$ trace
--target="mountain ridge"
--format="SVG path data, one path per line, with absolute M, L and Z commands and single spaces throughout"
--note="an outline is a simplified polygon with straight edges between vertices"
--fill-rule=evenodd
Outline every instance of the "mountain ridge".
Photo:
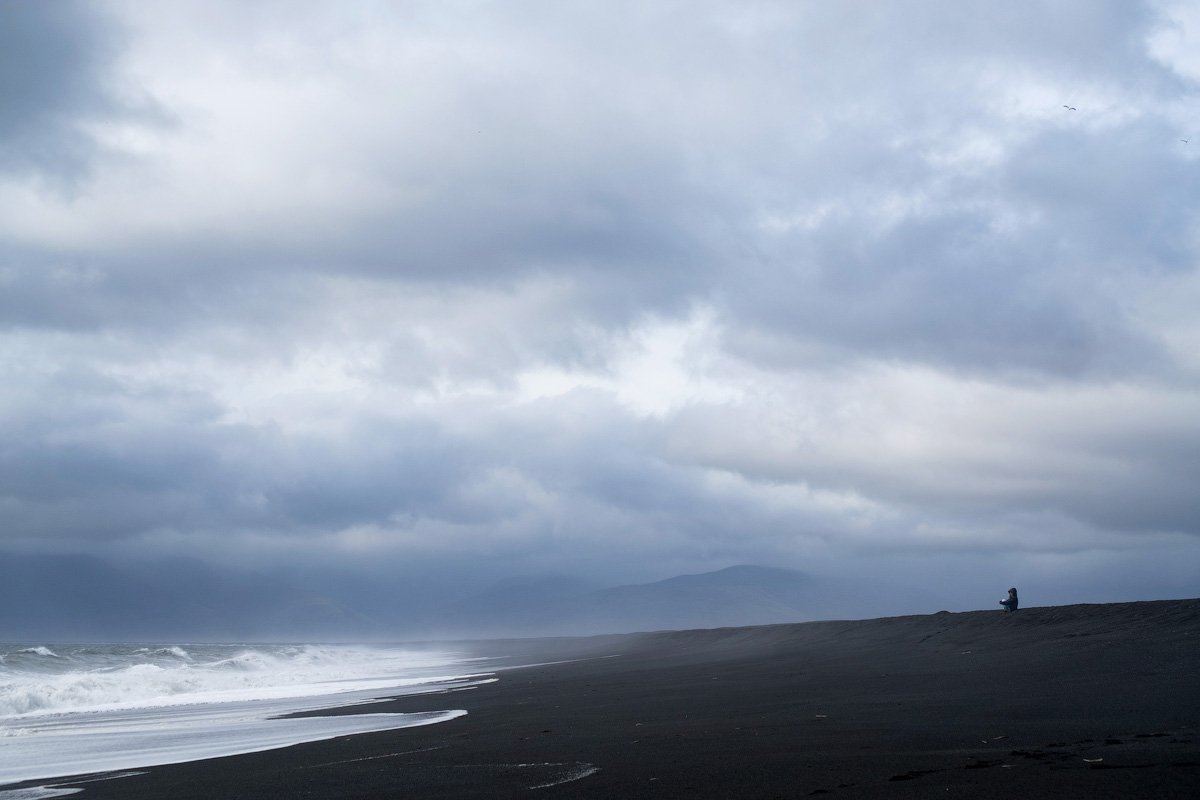
M 228 573 L 193 558 L 116 564 L 88 555 L 0 555 L 0 638 L 16 641 L 63 640 L 155 641 L 189 639 L 246 641 L 345 641 L 601 634 L 659 630 L 724 627 L 879 615 L 863 598 L 861 588 L 794 570 L 743 564 L 709 572 L 679 575 L 652 582 L 607 587 L 571 576 L 549 575 L 504 579 L 457 600 L 411 607 L 381 606 L 377 587 L 355 587 L 346 583 L 321 587 L 317 582 L 251 572 Z M 917 591 L 895 611 L 937 610 L 937 600 Z

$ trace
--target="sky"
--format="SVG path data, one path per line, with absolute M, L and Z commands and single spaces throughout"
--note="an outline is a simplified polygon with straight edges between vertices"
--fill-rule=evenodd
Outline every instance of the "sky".
M 939 588 L 962 608 L 990 606 L 1014 583 L 1031 604 L 1200 595 L 1200 51 L 1200 3 L 1119 0 L 830 2 L 783 1 L 237 2 L 230 0 L 4 2 L 0 2 L 0 553 L 85 553 L 115 560 L 196 557 L 224 569 L 419 575 L 447 582 L 558 573 L 616 585 L 751 563 Z

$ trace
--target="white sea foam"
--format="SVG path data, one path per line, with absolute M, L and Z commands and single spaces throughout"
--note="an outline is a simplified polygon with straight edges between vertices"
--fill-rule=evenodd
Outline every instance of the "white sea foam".
M 0 647 L 0 784 L 86 772 L 122 769 L 256 751 L 350 734 L 447 721 L 465 712 L 450 709 L 421 714 L 372 714 L 276 719 L 288 713 L 361 703 L 392 694 L 428 690 L 431 683 L 448 690 L 476 684 L 487 678 L 467 675 L 467 664 L 453 653 L 370 647 L 320 646 L 65 646 Z
M 599 768 L 589 763 L 579 762 L 573 765 L 561 764 L 547 764 L 542 766 L 564 767 L 565 771 L 549 781 L 527 787 L 531 789 L 539 789 L 548 788 L 576 781 L 590 776 L 598 772 Z
M 57 658 L 57 654 L 52 651 L 48 648 L 43 646 L 38 646 L 36 647 L 25 648 L 17 652 L 26 654 L 30 654 L 48 657 Z
M 108 711 L 147 707 L 312 696 L 359 689 L 384 688 L 420 680 L 424 669 L 454 660 L 449 654 L 353 647 L 208 647 L 191 654 L 183 648 L 133 648 L 118 654 L 115 649 L 69 652 L 70 669 L 50 669 L 40 664 L 16 665 L 10 656 L 0 671 L 0 722 L 7 717 L 64 712 Z
M 35 787 L 22 789 L 6 790 L 0 790 L 0 800 L 45 800 L 77 794 L 83 789 L 67 789 L 52 787 Z

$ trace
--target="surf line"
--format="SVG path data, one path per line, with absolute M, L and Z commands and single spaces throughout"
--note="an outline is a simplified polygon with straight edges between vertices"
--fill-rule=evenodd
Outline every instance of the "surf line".
M 528 787 L 530 790 L 548 788 L 576 781 L 590 776 L 598 772 L 600 768 L 589 763 L 581 762 L 577 762 L 574 767 L 574 771 L 569 771 L 565 776 L 557 780 Z M 543 764 L 538 766 L 568 766 L 565 764 Z
M 40 786 L 26 788 L 8 789 L 0 788 L 0 800 L 46 800 L 76 794 L 85 791 L 81 788 L 73 788 L 77 785 L 138 776 L 146 773 L 142 771 L 118 771 L 114 772 L 86 774 L 74 780 L 47 784 Z
M 300 769 L 309 769 L 326 767 L 396 757 L 445 749 L 447 745 L 431 747 L 378 755 L 325 763 L 301 766 Z

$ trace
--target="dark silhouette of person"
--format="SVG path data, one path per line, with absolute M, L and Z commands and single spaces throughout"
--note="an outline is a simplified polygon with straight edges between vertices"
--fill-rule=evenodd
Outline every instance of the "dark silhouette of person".
M 1017 590 L 1015 587 L 1008 590 L 1007 598 L 1000 601 L 999 602 L 1006 612 L 1015 612 L 1018 608 L 1018 595 Z

